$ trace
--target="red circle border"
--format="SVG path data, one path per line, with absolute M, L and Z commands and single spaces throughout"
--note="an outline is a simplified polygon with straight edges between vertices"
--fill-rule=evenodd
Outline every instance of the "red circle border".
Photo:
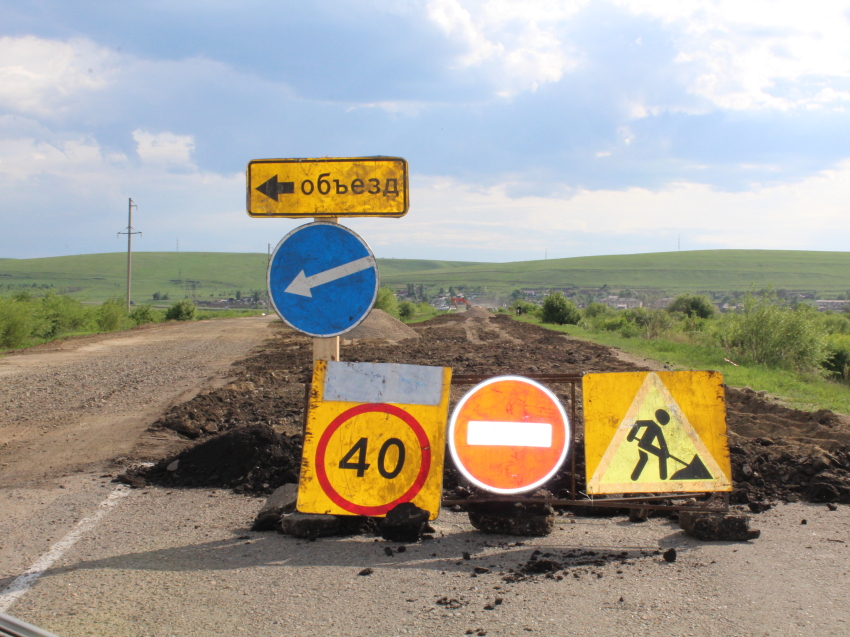
M 316 457 L 316 472 L 317 478 L 325 494 L 339 507 L 357 515 L 376 516 L 385 514 L 398 504 L 412 500 L 421 490 L 429 474 L 431 463 L 430 441 L 422 425 L 411 415 L 400 408 L 390 404 L 380 403 L 365 403 L 350 408 L 335 418 L 321 436 L 317 446 Z M 420 444 L 421 462 L 419 473 L 408 491 L 392 502 L 377 506 L 358 505 L 346 499 L 335 490 L 328 477 L 325 468 L 325 453 L 331 437 L 345 422 L 358 415 L 372 412 L 385 413 L 396 417 L 404 422 L 412 429 Z

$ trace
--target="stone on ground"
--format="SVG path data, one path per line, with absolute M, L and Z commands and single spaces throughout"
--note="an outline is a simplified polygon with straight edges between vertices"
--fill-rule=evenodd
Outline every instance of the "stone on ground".
M 389 511 L 386 516 L 379 524 L 379 530 L 383 538 L 389 541 L 400 542 L 417 542 L 421 537 L 430 516 L 428 511 L 420 508 L 411 502 L 407 502 L 398 505 Z
M 549 504 L 524 502 L 520 503 L 512 503 L 494 502 L 468 504 L 468 513 L 471 524 L 477 529 L 483 532 L 488 533 L 522 536 L 543 536 L 548 535 L 554 530 L 555 520 L 554 510 Z
M 269 497 L 257 515 L 252 526 L 252 531 L 270 531 L 275 529 L 282 515 L 294 512 L 296 507 L 298 491 L 298 484 L 285 484 L 274 491 Z
M 686 534 L 701 540 L 710 541 L 714 540 L 723 541 L 745 541 L 758 538 L 761 531 L 749 528 L 750 520 L 749 516 L 742 514 L 734 514 L 710 512 L 679 511 L 679 524 Z
M 278 529 L 280 533 L 297 537 L 311 539 L 336 535 L 340 533 L 341 527 L 340 523 L 336 516 L 323 514 L 306 514 L 297 512 L 283 515 L 280 519 Z

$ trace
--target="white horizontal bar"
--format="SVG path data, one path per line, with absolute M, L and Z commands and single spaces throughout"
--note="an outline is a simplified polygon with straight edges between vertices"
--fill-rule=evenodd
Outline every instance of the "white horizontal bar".
M 471 446 L 481 446 L 485 445 L 498 446 L 537 447 L 548 448 L 552 446 L 552 425 L 548 423 L 524 422 L 478 421 L 469 421 L 467 432 L 467 444 Z

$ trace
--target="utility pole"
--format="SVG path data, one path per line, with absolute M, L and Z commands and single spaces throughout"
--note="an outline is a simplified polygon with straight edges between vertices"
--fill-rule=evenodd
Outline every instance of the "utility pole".
M 137 206 L 130 197 L 128 205 L 128 224 L 127 231 L 117 233 L 118 235 L 125 234 L 128 236 L 127 265 L 127 287 L 126 304 L 128 315 L 130 311 L 131 297 L 131 267 L 132 245 L 132 237 L 135 233 L 141 235 L 142 233 L 133 231 L 132 222 L 132 209 Z
M 271 247 L 269 242 L 268 247 L 267 273 L 270 267 L 271 255 Z M 266 301 L 267 309 L 267 314 L 270 314 L 270 293 L 267 292 L 267 303 Z

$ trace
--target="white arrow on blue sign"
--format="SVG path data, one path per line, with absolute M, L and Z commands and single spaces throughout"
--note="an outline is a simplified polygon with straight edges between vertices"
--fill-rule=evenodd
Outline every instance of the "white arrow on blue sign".
M 347 332 L 357 326 L 368 314 L 376 299 L 379 282 L 377 264 L 374 255 L 364 240 L 351 230 L 336 223 L 315 222 L 297 228 L 285 236 L 275 248 L 268 269 L 268 288 L 270 297 L 277 313 L 291 327 L 308 335 L 316 337 L 333 337 Z

